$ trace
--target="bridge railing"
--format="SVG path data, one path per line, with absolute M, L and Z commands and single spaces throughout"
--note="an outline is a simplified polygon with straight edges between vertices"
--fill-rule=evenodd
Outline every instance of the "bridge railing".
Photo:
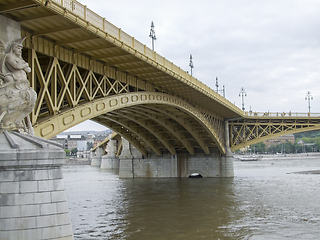
M 100 16 L 91 10 L 86 6 L 75 0 L 52 0 L 59 4 L 75 14 L 89 22 L 93 25 L 105 32 L 106 32 L 120 41 L 142 53 L 147 57 L 161 64 L 165 67 L 189 80 L 196 79 L 186 72 L 154 51 L 147 47 L 143 44 L 123 31 L 119 28 L 115 26 L 104 18 Z
M 257 112 L 247 111 L 249 112 L 244 112 L 246 117 L 282 117 L 280 118 L 287 117 L 320 117 L 320 113 L 295 113 L 290 111 L 288 112 Z
M 172 62 L 169 61 L 137 40 L 126 33 L 119 28 L 115 26 L 104 18 L 100 16 L 91 10 L 86 6 L 75 0 L 51 0 L 54 2 L 65 8 L 71 12 L 75 15 L 78 16 L 97 28 L 123 43 L 140 53 L 144 55 L 148 59 L 150 59 L 159 64 L 168 70 L 181 77 L 181 79 L 186 79 L 185 83 L 191 86 L 204 93 L 208 93 L 213 94 L 224 103 L 227 100 L 218 94 L 205 84 L 200 81 L 196 78 L 192 76 L 186 71 L 177 66 Z M 234 108 L 233 104 L 229 102 L 229 107 Z

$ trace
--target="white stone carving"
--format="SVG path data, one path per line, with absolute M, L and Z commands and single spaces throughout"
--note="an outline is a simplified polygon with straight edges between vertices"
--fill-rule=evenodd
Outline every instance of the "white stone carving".
M 0 39 L 0 129 L 17 130 L 20 132 L 25 132 L 29 134 L 33 134 L 33 128 L 32 128 L 29 116 L 33 109 L 37 98 L 37 94 L 30 86 L 30 84 L 27 78 L 27 73 L 31 73 L 31 69 L 28 64 L 22 58 L 22 43 L 25 38 L 21 38 L 14 41 L 8 48 L 5 43 Z

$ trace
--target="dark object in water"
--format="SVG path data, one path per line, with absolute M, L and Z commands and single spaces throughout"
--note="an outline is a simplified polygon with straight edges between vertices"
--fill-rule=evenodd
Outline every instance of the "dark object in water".
M 201 174 L 197 173 L 193 173 L 188 177 L 191 178 L 203 178 L 203 176 Z

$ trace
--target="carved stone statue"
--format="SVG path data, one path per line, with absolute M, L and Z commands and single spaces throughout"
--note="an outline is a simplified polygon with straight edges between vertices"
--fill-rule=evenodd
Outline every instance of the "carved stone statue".
M 30 84 L 27 78 L 27 73 L 31 73 L 31 69 L 28 64 L 28 63 L 23 60 L 21 55 L 23 46 L 22 43 L 25 38 L 20 38 L 15 41 L 7 48 L 5 43 L 0 38 L 0 129 L 17 130 L 20 132 L 25 132 L 33 135 L 33 128 L 32 128 L 29 116 L 33 109 L 37 98 L 37 94 L 30 86 Z

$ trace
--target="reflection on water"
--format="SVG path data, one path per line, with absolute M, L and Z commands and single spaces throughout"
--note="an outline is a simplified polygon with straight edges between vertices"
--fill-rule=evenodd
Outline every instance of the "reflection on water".
M 70 210 L 70 214 L 76 239 L 128 239 L 132 240 L 167 239 L 282 239 L 318 239 L 320 232 L 319 226 L 320 222 L 319 189 L 320 175 L 308 174 L 286 174 L 293 172 L 320 169 L 320 160 L 296 160 L 264 161 L 257 162 L 235 162 L 235 178 L 231 179 L 208 178 L 184 179 L 169 178 L 147 179 L 119 179 L 116 173 L 89 166 L 64 166 L 64 174 L 66 189 Z

